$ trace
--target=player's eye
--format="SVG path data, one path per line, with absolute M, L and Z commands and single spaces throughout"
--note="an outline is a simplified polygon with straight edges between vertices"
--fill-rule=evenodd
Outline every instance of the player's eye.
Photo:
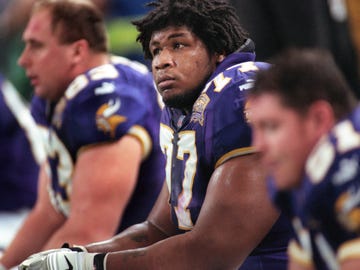
M 183 48 L 184 46 L 184 44 L 180 43 L 178 43 L 178 42 L 174 44 L 174 48 L 177 49 Z
M 154 48 L 154 50 L 153 48 L 151 52 L 153 57 L 154 56 L 155 56 L 159 54 L 160 50 L 159 48 Z
M 43 44 L 39 42 L 32 40 L 31 40 L 27 42 L 27 44 L 29 47 L 29 48 L 33 49 L 37 49 L 42 47 Z
M 275 122 L 269 121 L 270 122 L 266 122 L 263 126 L 264 131 L 269 132 L 273 132 L 277 130 L 279 126 L 279 124 Z

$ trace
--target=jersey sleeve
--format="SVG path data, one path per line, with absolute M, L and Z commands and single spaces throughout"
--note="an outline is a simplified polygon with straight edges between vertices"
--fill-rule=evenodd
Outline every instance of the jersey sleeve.
M 352 120 L 349 118 L 337 124 L 333 129 L 330 134 L 322 138 L 322 139 L 315 148 L 306 165 L 306 174 L 310 182 L 313 186 L 311 194 L 307 197 L 305 208 L 308 218 L 316 222 L 308 222 L 313 226 L 321 226 L 320 230 L 332 245 L 340 260 L 345 260 L 351 257 L 360 255 L 359 243 L 358 239 L 360 230 L 360 168 L 359 164 L 360 156 L 360 136 L 358 128 L 354 125 Z
M 147 112 L 147 107 L 139 91 L 135 88 L 128 84 L 111 80 L 103 80 L 90 83 L 78 94 L 74 98 L 67 101 L 68 105 L 64 114 L 63 122 L 65 123 L 64 132 L 69 133 L 64 137 L 70 140 L 66 143 L 75 149 L 79 149 L 85 146 L 117 140 L 126 134 L 132 133 L 134 126 L 142 127 L 144 117 Z M 145 129 L 138 129 L 144 132 L 146 138 L 146 133 Z
M 219 103 L 217 107 L 222 107 L 221 114 L 214 114 L 214 142 L 213 149 L 215 150 L 214 155 L 216 162 L 216 166 L 220 165 L 228 159 L 237 156 L 247 154 L 253 152 L 251 145 L 251 130 L 244 116 L 244 101 L 241 96 L 233 92 L 238 91 L 234 85 L 232 91 L 228 91 L 230 95 L 225 95 L 228 97 L 223 101 L 219 100 Z
M 354 233 L 358 234 L 360 231 L 360 168 L 359 164 L 360 156 L 360 146 L 351 145 L 352 138 L 360 136 L 355 131 L 349 121 L 345 121 L 337 126 L 332 134 L 323 138 L 312 154 L 306 165 L 306 173 L 309 180 L 313 185 L 313 194 L 309 199 L 307 206 L 310 210 L 311 215 L 325 220 L 326 216 L 334 212 L 334 218 L 350 238 Z M 354 140 L 355 144 L 360 144 Z M 318 203 L 311 203 L 317 201 Z
M 233 157 L 252 153 L 256 150 L 251 146 L 252 134 L 246 115 L 246 93 L 251 90 L 256 72 L 263 67 L 255 62 L 246 62 L 229 69 L 220 74 L 213 80 L 214 86 L 214 95 L 219 95 L 213 108 L 214 114 L 209 116 L 212 124 L 213 144 L 213 149 L 216 167 Z M 222 113 L 215 113 L 220 110 Z

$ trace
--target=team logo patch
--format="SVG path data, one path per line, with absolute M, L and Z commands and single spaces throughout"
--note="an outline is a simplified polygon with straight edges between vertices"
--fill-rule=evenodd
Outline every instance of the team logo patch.
M 340 195 L 336 202 L 335 207 L 336 212 L 340 223 L 347 228 L 350 232 L 360 232 L 360 190 L 353 188 Z
M 194 104 L 191 118 L 191 122 L 199 122 L 200 125 L 203 126 L 204 120 L 204 112 L 206 108 L 208 103 L 210 102 L 210 98 L 205 94 L 207 93 L 202 93 L 198 98 Z
M 115 137 L 115 133 L 116 129 L 119 125 L 127 120 L 128 119 L 124 116 L 118 115 L 116 114 L 118 111 L 121 105 L 120 99 L 116 99 L 116 100 L 111 99 L 108 103 L 104 104 L 97 110 L 96 115 L 96 122 L 97 128 L 105 133 L 110 133 L 110 135 L 113 139 Z

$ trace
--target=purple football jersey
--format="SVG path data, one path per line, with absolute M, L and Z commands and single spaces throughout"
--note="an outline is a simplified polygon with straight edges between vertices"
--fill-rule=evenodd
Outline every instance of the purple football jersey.
M 53 203 L 64 215 L 68 215 L 70 208 L 69 200 L 71 196 L 71 187 L 72 181 L 71 177 L 79 150 L 87 146 L 105 142 L 115 141 L 127 134 L 131 134 L 140 140 L 144 148 L 144 155 L 138 177 L 137 185 L 131 199 L 126 208 L 118 232 L 127 227 L 145 220 L 155 201 L 161 189 L 164 179 L 164 158 L 159 146 L 159 124 L 161 113 L 161 108 L 151 74 L 143 65 L 121 57 L 113 57 L 112 64 L 105 65 L 94 68 L 76 78 L 67 89 L 62 99 L 55 104 L 51 104 L 37 97 L 32 101 L 32 112 L 38 124 L 45 127 L 49 153 L 48 158 L 51 169 L 52 187 L 50 194 Z
M 294 227 L 298 235 L 297 239 L 300 247 L 310 255 L 317 269 L 338 269 L 337 253 L 342 245 L 351 248 L 352 240 L 359 237 L 360 227 L 360 221 L 359 217 L 360 209 L 360 109 L 359 106 L 350 116 L 336 124 L 329 134 L 321 139 L 307 161 L 304 179 L 299 189 L 286 192 L 279 192 L 275 194 L 276 203 L 293 218 Z M 356 251 L 356 245 L 352 249 Z
M 254 62 L 254 54 L 241 52 L 229 55 L 217 68 L 194 104 L 191 114 L 186 115 L 181 110 L 165 107 L 163 112 L 160 130 L 160 144 L 167 158 L 166 180 L 170 191 L 170 203 L 172 207 L 172 217 L 180 232 L 191 230 L 196 222 L 205 198 L 207 188 L 211 175 L 217 167 L 232 157 L 249 154 L 255 152 L 251 145 L 251 130 L 247 122 L 245 109 L 246 93 L 252 86 L 254 76 L 259 69 L 268 67 L 267 63 Z M 248 258 L 240 269 L 249 269 L 256 270 L 261 269 L 274 270 L 285 269 L 287 261 L 285 254 L 290 232 L 290 226 L 281 218 L 270 233 Z

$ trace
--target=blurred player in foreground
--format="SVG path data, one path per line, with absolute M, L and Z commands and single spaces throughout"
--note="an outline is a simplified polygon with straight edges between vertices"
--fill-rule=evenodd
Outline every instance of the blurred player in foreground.
M 290 262 L 290 269 L 333 269 L 360 269 L 360 221 L 359 217 L 360 207 L 360 162 L 360 110 L 350 88 L 328 52 L 316 50 L 291 50 L 278 57 L 270 69 L 259 73 L 253 90 L 249 96 L 249 118 L 254 131 L 254 146 L 261 152 L 263 165 L 268 168 L 271 178 L 271 182 L 276 188 L 273 195 L 275 203 L 292 218 L 297 237 L 289 246 Z

